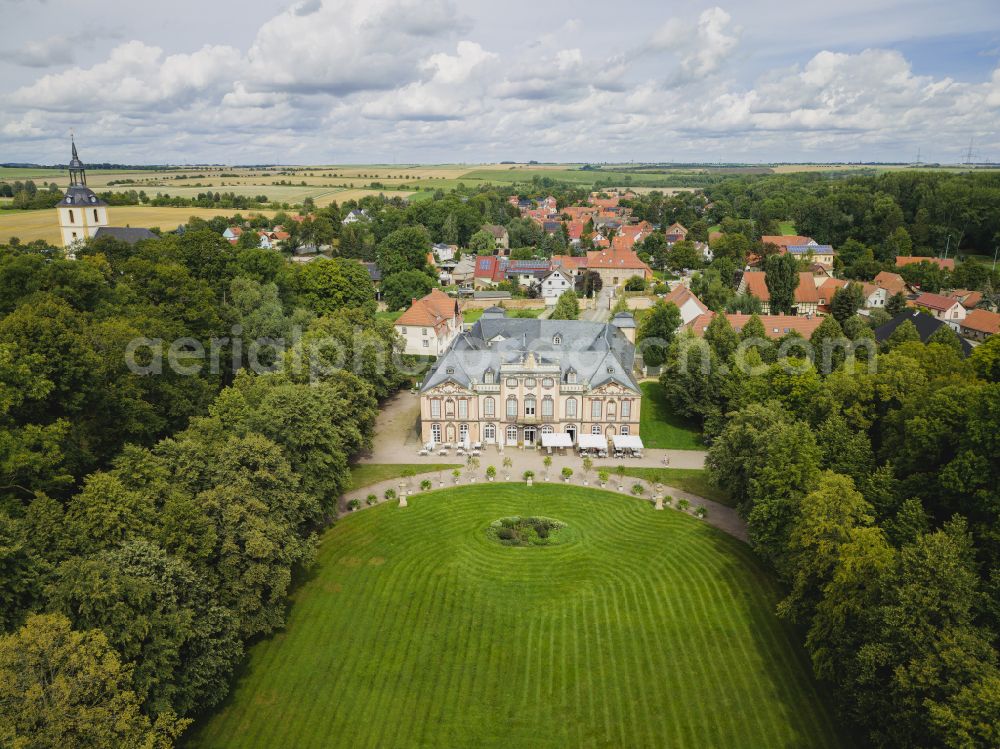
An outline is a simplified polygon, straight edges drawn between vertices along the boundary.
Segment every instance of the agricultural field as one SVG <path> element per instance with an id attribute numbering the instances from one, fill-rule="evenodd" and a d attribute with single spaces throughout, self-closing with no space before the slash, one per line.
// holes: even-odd
<path id="1" fill-rule="evenodd" d="M 111 226 L 158 227 L 164 230 L 174 230 L 178 225 L 186 223 L 192 215 L 206 219 L 221 215 L 230 215 L 237 211 L 226 209 L 181 208 L 140 206 L 111 206 L 108 210 Z M 56 209 L 25 211 L 0 211 L 0 242 L 7 242 L 10 237 L 18 237 L 23 243 L 41 239 L 58 246 L 62 244 Z M 271 215 L 275 212 L 263 210 L 253 212 Z"/>
<path id="2" fill-rule="evenodd" d="M 252 645 L 233 691 L 219 709 L 192 727 L 186 746 L 195 749 L 294 747 L 594 747 L 598 746 L 833 747 L 849 745 L 837 730 L 794 631 L 773 615 L 781 591 L 747 547 L 688 515 L 671 510 L 656 513 L 648 502 L 577 486 L 479 484 L 411 496 L 408 509 L 387 503 L 346 516 L 323 536 L 315 567 L 296 591 L 285 631 Z M 486 533 L 492 522 L 512 516 L 553 518 L 565 524 L 556 545 L 523 547 L 504 545 Z"/>

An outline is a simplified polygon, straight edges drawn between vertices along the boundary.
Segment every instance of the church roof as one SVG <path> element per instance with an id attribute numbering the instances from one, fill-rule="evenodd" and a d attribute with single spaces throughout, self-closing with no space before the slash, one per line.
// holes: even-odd
<path id="1" fill-rule="evenodd" d="M 108 204 L 102 200 L 88 187 L 81 185 L 73 185 L 67 189 L 63 198 L 58 205 L 64 206 L 88 207 L 93 206 L 105 206 Z"/>
<path id="2" fill-rule="evenodd" d="M 103 226 L 98 228 L 94 235 L 94 239 L 98 239 L 109 236 L 132 245 L 142 240 L 158 238 L 156 234 L 145 228 L 131 227 L 113 227 Z"/>

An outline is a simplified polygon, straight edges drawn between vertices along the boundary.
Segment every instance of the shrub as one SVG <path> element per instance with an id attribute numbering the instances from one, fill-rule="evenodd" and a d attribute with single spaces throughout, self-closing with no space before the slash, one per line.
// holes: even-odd
<path id="1" fill-rule="evenodd" d="M 420 482 L 420 486 L 421 490 L 426 491 L 430 489 L 432 485 L 432 481 L 425 479 Z"/>
<path id="2" fill-rule="evenodd" d="M 366 500 L 366 504 L 370 506 L 376 504 L 378 500 L 376 495 L 372 493 L 367 496 Z"/>
<path id="3" fill-rule="evenodd" d="M 642 484 L 638 483 L 634 483 L 631 488 L 631 493 L 636 496 L 639 496 L 643 494 L 645 490 Z"/>
<path id="4" fill-rule="evenodd" d="M 392 500 L 396 498 L 396 493 L 394 489 L 390 488 L 386 489 L 383 495 L 384 499 L 388 500 Z"/>
<path id="5" fill-rule="evenodd" d="M 456 468 L 451 473 L 452 477 L 457 481 L 460 477 L 461 473 L 460 469 Z"/>
<path id="6" fill-rule="evenodd" d="M 677 501 L 677 507 L 679 510 L 686 511 L 690 505 L 690 501 L 685 498 L 682 498 Z"/>
<path id="7" fill-rule="evenodd" d="M 601 483 L 606 483 L 609 479 L 609 472 L 605 469 L 603 469 L 598 472 L 598 478 Z"/>
<path id="8" fill-rule="evenodd" d="M 694 515 L 700 519 L 704 519 L 707 515 L 707 508 L 703 506 L 698 506 L 694 511 Z"/>
<path id="9" fill-rule="evenodd" d="M 350 500 L 347 504 L 347 508 L 352 511 L 360 509 L 361 505 L 360 499 L 355 499 Z"/>
<path id="10" fill-rule="evenodd" d="M 573 474 L 573 469 L 567 466 L 561 470 L 561 474 L 564 479 L 570 479 Z"/>
<path id="11" fill-rule="evenodd" d="M 509 527 L 504 526 L 499 529 L 497 533 L 498 537 L 503 540 L 512 540 L 516 538 L 516 533 L 514 529 Z"/>
<path id="12" fill-rule="evenodd" d="M 524 480 L 532 479 L 535 475 L 533 471 L 529 470 L 526 470 L 523 475 Z"/>
<path id="13" fill-rule="evenodd" d="M 497 472 L 495 466 L 491 465 L 486 468 L 486 476 L 491 479 L 495 477 Z"/>

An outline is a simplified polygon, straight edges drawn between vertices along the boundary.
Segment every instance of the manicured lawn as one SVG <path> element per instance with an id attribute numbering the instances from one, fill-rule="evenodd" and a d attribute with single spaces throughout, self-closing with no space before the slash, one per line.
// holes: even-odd
<path id="1" fill-rule="evenodd" d="M 351 467 L 352 488 L 359 488 L 375 484 L 390 479 L 401 477 L 404 471 L 411 468 L 418 473 L 451 470 L 456 467 L 461 467 L 463 464 L 359 464 Z"/>
<path id="2" fill-rule="evenodd" d="M 795 223 L 790 220 L 779 222 L 779 232 L 783 235 L 796 235 L 796 230 Z"/>
<path id="3" fill-rule="evenodd" d="M 399 310 L 395 311 L 382 311 L 376 312 L 376 319 L 386 320 L 390 322 L 395 322 L 395 320 L 403 314 L 403 310 Z"/>
<path id="4" fill-rule="evenodd" d="M 512 318 L 537 318 L 546 308 L 542 308 L 516 309 L 508 309 L 505 316 Z M 475 322 L 481 318 L 484 309 L 468 309 L 463 311 L 463 321 L 470 324 Z"/>
<path id="5" fill-rule="evenodd" d="M 655 381 L 641 382 L 642 398 L 640 418 L 640 434 L 645 447 L 653 449 L 704 449 L 705 445 L 700 441 L 700 431 L 696 425 L 673 413 L 665 399 L 662 387 Z"/>
<path id="6" fill-rule="evenodd" d="M 649 503 L 581 487 L 481 484 L 411 496 L 408 509 L 388 503 L 347 516 L 323 536 L 314 570 L 296 591 L 285 631 L 251 647 L 235 689 L 219 709 L 192 728 L 189 748 L 527 747 L 844 747 L 796 634 L 773 613 L 781 591 L 747 546 L 679 512 L 655 512 Z M 566 542 L 554 546 L 509 547 L 487 537 L 490 522 L 514 515 L 549 517 L 566 523 Z"/>
<path id="7" fill-rule="evenodd" d="M 715 486 L 709 481 L 708 472 L 703 469 L 655 468 L 635 468 L 626 466 L 625 476 L 641 479 L 675 487 L 727 506 L 734 507 L 734 503 L 728 492 Z M 606 469 L 611 475 L 611 480 L 616 481 L 615 465 L 600 466 L 597 470 Z"/>

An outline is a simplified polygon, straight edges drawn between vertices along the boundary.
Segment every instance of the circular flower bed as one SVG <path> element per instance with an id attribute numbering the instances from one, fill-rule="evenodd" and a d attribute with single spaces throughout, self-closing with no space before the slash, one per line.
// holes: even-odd
<path id="1" fill-rule="evenodd" d="M 505 546 L 546 546 L 557 545 L 567 540 L 566 524 L 561 521 L 544 517 L 527 517 L 513 516 L 503 518 L 493 521 L 487 529 L 487 536 L 493 540 Z"/>

